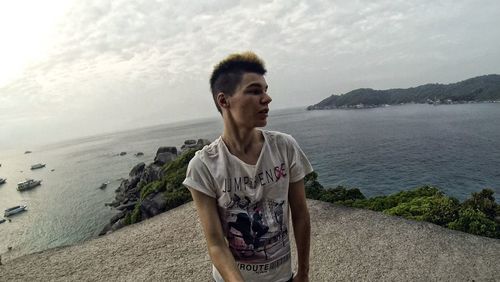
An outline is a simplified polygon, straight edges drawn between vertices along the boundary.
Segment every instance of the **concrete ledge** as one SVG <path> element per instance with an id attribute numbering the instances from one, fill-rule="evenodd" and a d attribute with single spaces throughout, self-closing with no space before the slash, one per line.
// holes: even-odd
<path id="1" fill-rule="evenodd" d="M 429 223 L 409 221 L 401 218 L 385 216 L 381 213 L 338 206 L 308 199 L 312 223 L 312 241 L 310 281 L 454 281 L 492 281 L 500 279 L 500 240 L 481 237 L 445 229 Z M 29 280 L 82 281 L 110 280 L 133 281 L 209 281 L 211 276 L 211 265 L 193 203 L 189 203 L 145 221 L 122 229 L 109 235 L 71 246 L 52 249 L 10 260 L 4 260 L 4 265 L 0 266 L 0 281 L 25 281 Z"/>

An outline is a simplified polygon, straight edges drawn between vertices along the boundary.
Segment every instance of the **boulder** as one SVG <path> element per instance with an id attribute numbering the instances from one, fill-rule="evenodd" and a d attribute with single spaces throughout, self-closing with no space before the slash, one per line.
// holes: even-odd
<path id="1" fill-rule="evenodd" d="M 139 174 L 144 170 L 145 166 L 146 166 L 144 162 L 141 162 L 139 163 L 133 167 L 134 168 L 130 171 L 129 176 L 131 177 L 135 176 Z"/>
<path id="2" fill-rule="evenodd" d="M 187 149 L 199 149 L 204 148 L 202 147 L 211 143 L 209 140 L 205 139 L 198 139 L 197 141 L 193 140 L 185 140 L 184 144 L 181 147 L 181 151 L 183 151 Z"/>
<path id="3" fill-rule="evenodd" d="M 158 193 L 150 194 L 142 201 L 141 206 L 141 212 L 143 216 L 143 218 L 149 218 L 157 215 L 165 211 L 166 205 L 166 201 L 164 195 L 164 193 L 160 192 Z"/>
<path id="4" fill-rule="evenodd" d="M 157 193 L 151 200 L 158 209 L 162 211 L 165 211 L 167 204 L 166 198 L 164 193 L 160 192 L 161 193 Z"/>
<path id="5" fill-rule="evenodd" d="M 120 219 L 124 218 L 126 216 L 127 212 L 128 211 L 121 211 L 115 215 L 110 219 L 110 223 L 114 223 Z"/>
<path id="6" fill-rule="evenodd" d="M 154 160 L 154 164 L 159 165 L 157 166 L 162 166 L 174 160 L 177 156 L 177 154 L 174 154 L 170 152 L 165 152 L 157 154 Z"/>
<path id="7" fill-rule="evenodd" d="M 207 139 L 198 139 L 197 141 L 197 145 L 201 147 L 199 148 L 201 148 L 206 145 L 209 145 L 211 142 Z"/>
<path id="8" fill-rule="evenodd" d="M 114 223 L 111 227 L 111 231 L 115 231 L 125 226 L 125 219 L 123 218 Z"/>
<path id="9" fill-rule="evenodd" d="M 154 163 L 149 165 L 145 168 L 145 169 L 141 177 L 141 181 L 146 183 L 143 184 L 147 184 L 160 179 L 163 177 L 162 165 L 158 167 L 158 165 Z M 167 154 L 169 153 L 164 153 Z"/>
<path id="10" fill-rule="evenodd" d="M 175 155 L 177 155 L 177 148 L 172 146 L 163 146 L 165 147 L 160 147 L 157 151 L 156 155 L 158 155 L 158 154 L 167 152 L 171 153 Z"/>
<path id="11" fill-rule="evenodd" d="M 135 206 L 137 202 L 135 201 L 133 202 L 128 202 L 117 207 L 117 209 L 122 211 L 129 210 L 133 209 Z"/>
<path id="12" fill-rule="evenodd" d="M 109 230 L 110 232 L 112 225 L 112 223 L 108 223 L 101 231 L 98 235 L 98 236 L 102 236 L 107 234 Z"/>

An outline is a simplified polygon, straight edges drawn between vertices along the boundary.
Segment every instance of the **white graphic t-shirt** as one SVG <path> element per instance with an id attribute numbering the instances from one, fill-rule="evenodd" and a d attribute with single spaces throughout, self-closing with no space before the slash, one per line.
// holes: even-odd
<path id="1" fill-rule="evenodd" d="M 217 199 L 220 220 L 231 251 L 243 276 L 245 281 L 288 281 L 292 275 L 289 236 L 289 210 L 288 195 L 289 183 L 297 182 L 313 170 L 311 165 L 293 137 L 284 133 L 262 130 L 265 141 L 256 165 L 249 165 L 230 153 L 221 137 L 197 152 L 189 164 L 183 184 L 189 188 L 197 190 L 209 196 Z M 214 266 L 213 274 L 215 281 L 224 281 Z"/>

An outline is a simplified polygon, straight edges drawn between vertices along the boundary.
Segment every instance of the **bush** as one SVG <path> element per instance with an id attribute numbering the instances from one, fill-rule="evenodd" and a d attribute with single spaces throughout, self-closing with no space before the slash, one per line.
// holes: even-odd
<path id="1" fill-rule="evenodd" d="M 457 219 L 460 206 L 458 200 L 443 196 L 433 195 L 435 196 L 414 198 L 410 201 L 401 203 L 395 207 L 385 210 L 384 213 L 390 215 L 402 216 L 408 219 L 431 222 L 442 226 L 448 224 L 448 223 Z"/>
<path id="2" fill-rule="evenodd" d="M 165 193 L 165 195 L 167 206 L 167 210 L 172 209 L 183 204 L 192 200 L 191 194 L 190 193 L 188 189 L 181 189 L 183 190 L 178 190 L 170 192 Z"/>
<path id="3" fill-rule="evenodd" d="M 358 199 L 364 199 L 365 197 L 358 188 L 351 189 L 347 189 L 343 186 L 339 186 L 333 189 L 325 189 L 317 180 L 318 176 L 316 172 L 312 172 L 304 177 L 306 197 L 312 199 L 324 201 L 332 203 L 341 202 L 344 204 L 347 202 L 351 202 Z"/>
<path id="4" fill-rule="evenodd" d="M 460 210 L 458 219 L 448 224 L 448 228 L 465 232 L 477 235 L 485 236 L 500 239 L 500 227 L 494 221 L 490 219 L 481 211 L 468 207 L 467 207 Z"/>
<path id="5" fill-rule="evenodd" d="M 312 199 L 319 200 L 321 196 L 325 189 L 324 188 L 317 180 L 318 174 L 314 171 L 304 177 L 305 188 L 306 198 Z"/>
<path id="6" fill-rule="evenodd" d="M 352 206 L 358 208 L 363 208 L 372 210 L 377 211 L 382 211 L 386 210 L 391 209 L 403 203 L 411 202 L 414 199 L 422 197 L 439 196 L 444 195 L 437 188 L 430 186 L 426 185 L 415 189 L 407 191 L 403 191 L 387 196 L 379 196 L 368 199 L 361 200 L 357 200 L 352 203 Z"/>
<path id="7" fill-rule="evenodd" d="M 498 205 L 495 203 L 495 199 L 493 196 L 494 192 L 490 189 L 484 189 L 478 193 L 472 193 L 472 198 L 467 200 L 463 203 L 463 207 L 478 210 L 485 214 L 489 219 L 493 220 L 497 214 Z"/>
<path id="8" fill-rule="evenodd" d="M 141 203 L 137 203 L 135 206 L 134 210 L 132 212 L 130 220 L 130 224 L 133 224 L 141 221 L 142 214 L 140 209 Z"/>
<path id="9" fill-rule="evenodd" d="M 333 189 L 324 189 L 319 197 L 319 200 L 334 203 L 338 202 L 351 201 L 359 199 L 364 199 L 365 197 L 360 191 L 359 189 L 355 188 L 351 189 L 347 189 L 341 186 L 339 186 Z"/>
<path id="10" fill-rule="evenodd" d="M 141 200 L 143 200 L 150 194 L 154 192 L 158 191 L 161 186 L 161 181 L 154 181 L 141 188 L 140 197 Z"/>

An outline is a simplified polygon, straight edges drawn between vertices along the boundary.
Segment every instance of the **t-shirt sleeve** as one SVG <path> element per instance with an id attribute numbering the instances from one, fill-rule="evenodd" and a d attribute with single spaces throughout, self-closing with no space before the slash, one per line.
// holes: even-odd
<path id="1" fill-rule="evenodd" d="M 196 154 L 189 163 L 186 173 L 186 177 L 183 182 L 183 185 L 189 189 L 193 189 L 203 193 L 211 197 L 216 198 L 215 187 L 212 175 L 206 165 L 203 163 L 198 154 Z"/>
<path id="2" fill-rule="evenodd" d="M 305 176 L 313 171 L 313 169 L 310 163 L 305 154 L 300 147 L 297 142 L 292 136 L 288 136 L 288 146 L 290 162 L 290 183 L 296 182 L 304 178 Z"/>

